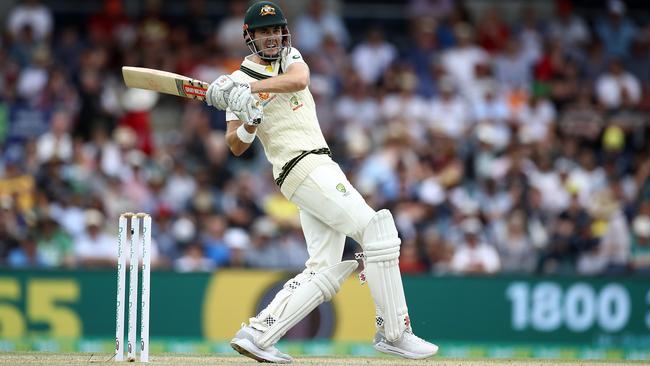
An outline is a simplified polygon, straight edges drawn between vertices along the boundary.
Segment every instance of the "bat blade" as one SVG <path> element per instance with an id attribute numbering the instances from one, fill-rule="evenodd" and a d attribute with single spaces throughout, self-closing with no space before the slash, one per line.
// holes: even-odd
<path id="1" fill-rule="evenodd" d="M 145 89 L 178 96 L 205 101 L 205 95 L 209 84 L 203 81 L 197 80 L 181 75 L 165 71 L 147 68 L 123 66 L 122 71 L 125 84 L 129 87 L 136 88 Z"/>

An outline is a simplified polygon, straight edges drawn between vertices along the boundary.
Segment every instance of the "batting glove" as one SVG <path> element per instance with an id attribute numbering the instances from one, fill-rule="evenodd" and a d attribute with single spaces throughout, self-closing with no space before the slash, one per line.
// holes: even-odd
<path id="1" fill-rule="evenodd" d="M 212 83 L 211 83 L 206 92 L 206 102 L 209 106 L 213 106 L 220 110 L 225 110 L 228 106 L 228 96 L 230 92 L 237 84 L 229 75 L 223 75 L 218 78 Z"/>
<path id="2" fill-rule="evenodd" d="M 257 100 L 252 95 L 250 89 L 250 85 L 246 83 L 239 83 L 229 92 L 228 104 L 233 113 L 242 121 L 250 125 L 259 125 L 262 121 L 263 114 L 262 113 L 262 108 Z"/>
<path id="3" fill-rule="evenodd" d="M 242 121 L 248 125 L 255 126 L 259 125 L 263 120 L 263 111 L 261 105 L 256 101 L 252 101 L 254 102 L 249 103 L 241 110 L 232 110 L 233 113 Z"/>

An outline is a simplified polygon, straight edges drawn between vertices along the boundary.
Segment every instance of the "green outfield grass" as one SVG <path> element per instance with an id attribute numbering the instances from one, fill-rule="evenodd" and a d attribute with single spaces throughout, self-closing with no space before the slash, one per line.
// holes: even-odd
<path id="1" fill-rule="evenodd" d="M 442 358 L 435 357 L 427 360 L 412 361 L 395 358 L 339 357 L 300 357 L 295 359 L 293 365 L 317 365 L 340 366 L 367 365 L 397 366 L 406 365 L 469 366 L 489 365 L 496 366 L 504 365 L 513 366 L 517 365 L 538 366 L 560 365 L 565 366 L 592 365 L 641 365 L 643 362 L 579 361 L 536 360 L 515 359 L 507 360 L 472 359 Z M 104 353 L 60 353 L 38 352 L 9 352 L 0 354 L 0 365 L 25 366 L 47 365 L 52 366 L 84 366 L 100 364 L 105 365 L 114 365 L 113 355 Z M 201 355 L 197 356 L 185 355 L 156 354 L 150 356 L 150 364 L 164 366 L 197 366 L 234 365 L 238 366 L 251 365 L 257 365 L 256 361 L 240 356 L 211 356 Z"/>

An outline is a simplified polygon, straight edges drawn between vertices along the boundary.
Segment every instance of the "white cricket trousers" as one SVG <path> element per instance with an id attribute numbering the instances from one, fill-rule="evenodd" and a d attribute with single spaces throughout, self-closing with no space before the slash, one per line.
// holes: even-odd
<path id="1" fill-rule="evenodd" d="M 346 235 L 360 243 L 364 230 L 375 213 L 360 194 L 350 183 L 343 172 L 337 164 L 333 162 L 315 168 L 300 185 L 289 200 L 300 208 L 300 220 L 310 257 L 306 263 L 307 271 L 318 272 L 341 261 Z"/>

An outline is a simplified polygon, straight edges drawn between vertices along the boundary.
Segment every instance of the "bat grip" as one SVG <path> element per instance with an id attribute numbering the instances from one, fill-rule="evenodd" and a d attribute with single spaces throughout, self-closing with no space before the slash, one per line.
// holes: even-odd
<path id="1" fill-rule="evenodd" d="M 258 102 L 257 105 L 255 107 L 255 114 L 252 119 L 252 122 L 256 124 L 257 125 L 261 123 L 262 122 L 263 114 L 261 106 Z"/>

